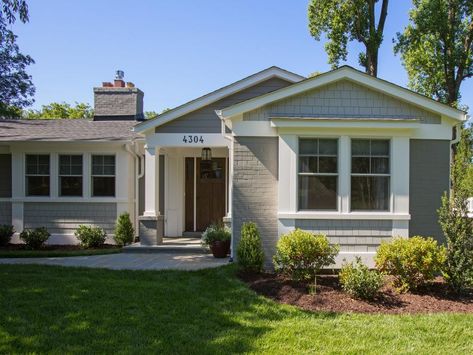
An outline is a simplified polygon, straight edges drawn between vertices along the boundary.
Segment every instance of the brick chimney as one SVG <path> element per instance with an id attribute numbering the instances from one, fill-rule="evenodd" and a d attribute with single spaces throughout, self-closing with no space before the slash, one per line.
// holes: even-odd
<path id="1" fill-rule="evenodd" d="M 114 82 L 103 82 L 101 87 L 94 87 L 94 121 L 103 121 L 107 120 L 111 121 L 118 120 L 144 120 L 143 107 L 143 99 L 144 93 L 136 87 L 131 82 L 125 83 L 124 78 L 124 72 L 120 70 L 117 70 Z"/>

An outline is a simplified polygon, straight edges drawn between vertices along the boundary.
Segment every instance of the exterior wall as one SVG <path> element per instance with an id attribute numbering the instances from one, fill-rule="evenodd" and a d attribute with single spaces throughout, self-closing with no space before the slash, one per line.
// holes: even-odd
<path id="1" fill-rule="evenodd" d="M 0 225 L 4 224 L 11 225 L 12 223 L 12 206 L 11 202 L 4 201 L 0 201 Z"/>
<path id="2" fill-rule="evenodd" d="M 262 108 L 244 114 L 243 119 L 249 121 L 264 121 L 271 117 L 312 117 L 335 118 L 372 118 L 376 119 L 385 118 L 419 119 L 422 123 L 428 123 L 439 124 L 441 121 L 440 116 L 431 113 L 393 98 L 387 95 L 369 89 L 349 81 L 344 80 L 286 99 L 280 101 Z"/>
<path id="3" fill-rule="evenodd" d="M 7 197 L 12 197 L 12 173 L 11 154 L 0 154 L 0 198 Z"/>
<path id="4" fill-rule="evenodd" d="M 239 240 L 242 223 L 252 221 L 258 225 L 266 257 L 266 265 L 270 267 L 272 256 L 275 252 L 275 248 L 278 237 L 278 219 L 277 215 L 278 203 L 278 139 L 274 137 L 235 137 L 233 152 L 234 156 L 233 171 L 232 218 L 233 250 L 236 250 Z"/>
<path id="5" fill-rule="evenodd" d="M 419 235 L 428 236 L 432 236 L 439 241 L 443 241 L 443 234 L 438 223 L 438 217 L 437 210 L 441 204 L 441 197 L 444 192 L 449 190 L 450 142 L 445 140 L 416 140 L 414 139 L 410 141 L 410 194 L 409 198 L 410 202 L 410 210 L 411 218 L 409 230 L 410 236 Z"/>
<path id="6" fill-rule="evenodd" d="M 221 121 L 214 111 L 249 99 L 281 88 L 292 84 L 282 79 L 277 78 L 273 78 L 265 81 L 215 102 L 207 106 L 185 115 L 177 119 L 162 126 L 156 128 L 155 133 L 220 133 L 222 129 Z"/>
<path id="7" fill-rule="evenodd" d="M 389 220 L 330 220 L 295 220 L 295 227 L 315 233 L 324 234 L 328 236 L 331 243 L 340 244 L 340 252 L 375 252 L 382 241 L 390 240 L 392 236 L 393 222 Z"/>
<path id="8" fill-rule="evenodd" d="M 29 202 L 24 204 L 24 224 L 25 228 L 31 228 L 46 227 L 51 234 L 74 234 L 75 229 L 81 224 L 98 226 L 102 228 L 109 234 L 113 234 L 114 229 L 117 216 L 117 205 L 114 203 L 62 203 L 60 202 L 46 203 Z"/>
<path id="9" fill-rule="evenodd" d="M 94 88 L 94 115 L 96 118 L 113 116 L 122 117 L 127 117 L 139 119 L 143 118 L 143 97 L 144 95 L 142 91 L 136 88 Z"/>

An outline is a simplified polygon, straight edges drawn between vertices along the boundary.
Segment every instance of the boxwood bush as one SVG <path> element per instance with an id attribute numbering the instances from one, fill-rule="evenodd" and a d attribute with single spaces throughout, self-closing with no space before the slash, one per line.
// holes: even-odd
<path id="1" fill-rule="evenodd" d="M 353 297 L 368 300 L 374 299 L 383 285 L 383 276 L 376 270 L 370 270 L 366 265 L 362 263 L 361 258 L 357 257 L 354 262 L 344 264 L 341 269 L 339 275 L 339 279 L 343 290 Z"/>
<path id="2" fill-rule="evenodd" d="M 436 277 L 441 271 L 446 258 L 446 252 L 445 247 L 439 246 L 433 238 L 426 238 L 419 236 L 408 238 L 395 238 L 390 242 L 383 242 L 378 249 L 375 258 L 375 262 L 378 270 L 394 277 L 394 285 L 399 292 L 406 292 L 410 290 L 414 290 Z"/>
<path id="3" fill-rule="evenodd" d="M 295 280 L 314 280 L 314 284 L 310 291 L 316 292 L 316 276 L 319 272 L 321 268 L 334 264 L 335 258 L 339 251 L 339 246 L 330 244 L 328 238 L 324 235 L 319 235 L 297 229 L 282 236 L 277 243 L 277 251 L 273 259 L 273 261 L 276 271 L 290 277 Z"/>
<path id="4" fill-rule="evenodd" d="M 0 246 L 6 246 L 10 241 L 14 233 L 14 227 L 10 225 L 0 225 Z"/>
<path id="5" fill-rule="evenodd" d="M 241 238 L 237 250 L 237 259 L 238 263 L 243 270 L 253 272 L 259 272 L 263 270 L 264 254 L 262 244 L 259 232 L 255 223 L 251 222 L 247 222 L 242 225 L 241 232 Z"/>
<path id="6" fill-rule="evenodd" d="M 25 243 L 27 248 L 32 249 L 40 249 L 49 238 L 50 234 L 45 227 L 42 227 L 34 229 L 27 229 L 23 230 L 20 234 L 20 239 Z"/>
<path id="7" fill-rule="evenodd" d="M 78 239 L 82 247 L 87 248 L 96 248 L 101 247 L 105 243 L 106 237 L 106 232 L 101 228 L 97 226 L 80 225 L 75 231 L 75 235 Z"/>

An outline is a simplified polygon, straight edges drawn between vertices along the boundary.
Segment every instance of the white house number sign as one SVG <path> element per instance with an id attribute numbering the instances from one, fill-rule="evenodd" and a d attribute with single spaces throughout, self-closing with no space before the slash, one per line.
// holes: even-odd
<path id="1" fill-rule="evenodd" d="M 202 135 L 184 135 L 182 141 L 187 144 L 204 143 L 204 139 Z"/>

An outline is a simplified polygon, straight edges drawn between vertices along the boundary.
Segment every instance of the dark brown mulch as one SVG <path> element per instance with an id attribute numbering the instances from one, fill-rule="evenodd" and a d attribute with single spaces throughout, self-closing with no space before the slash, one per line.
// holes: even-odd
<path id="1" fill-rule="evenodd" d="M 438 278 L 430 285 L 415 293 L 399 294 L 387 283 L 378 297 L 372 301 L 355 300 L 343 292 L 338 281 L 338 277 L 334 275 L 325 275 L 317 277 L 317 294 L 313 295 L 308 293 L 307 283 L 295 282 L 274 274 L 252 274 L 240 273 L 239 276 L 251 289 L 260 294 L 281 303 L 293 305 L 309 311 L 368 313 L 400 314 L 405 313 L 431 313 L 448 312 L 473 313 L 473 290 L 464 295 L 459 296 L 450 292 L 442 278 Z"/>
<path id="2" fill-rule="evenodd" d="M 40 250 L 51 251 L 56 250 L 65 251 L 84 250 L 84 248 L 79 245 L 48 245 L 50 244 L 42 246 Z M 0 251 L 11 251 L 28 250 L 24 244 L 9 244 L 5 246 L 0 246 Z M 116 245 L 108 244 L 104 244 L 103 246 L 95 248 L 93 249 L 113 249 L 118 247 Z"/>

